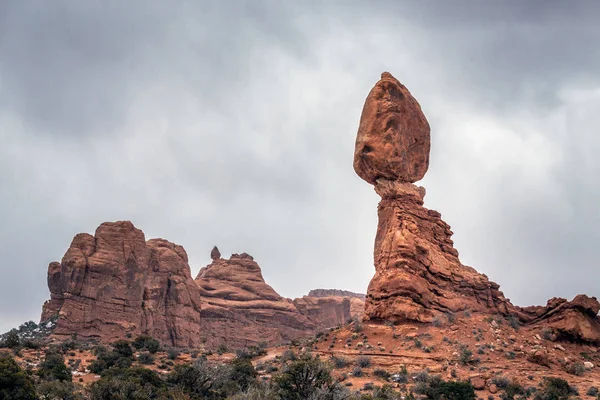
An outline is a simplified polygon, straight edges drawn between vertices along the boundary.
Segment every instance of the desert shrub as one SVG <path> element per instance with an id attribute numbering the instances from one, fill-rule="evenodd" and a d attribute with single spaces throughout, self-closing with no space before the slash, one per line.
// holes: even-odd
<path id="1" fill-rule="evenodd" d="M 238 350 L 236 350 L 236 357 L 239 358 L 244 358 L 251 359 L 256 357 L 263 356 L 267 354 L 266 347 L 264 347 L 260 345 L 256 346 L 250 346 L 246 348 Z M 262 342 L 260 343 L 264 343 L 266 342 Z"/>
<path id="2" fill-rule="evenodd" d="M 151 353 L 157 353 L 160 349 L 160 343 L 155 339 L 149 336 L 145 335 L 141 335 L 136 338 L 132 343 L 133 347 L 138 350 L 142 350 L 144 349 Z"/>
<path id="3" fill-rule="evenodd" d="M 72 382 L 72 377 L 70 369 L 66 366 L 64 362 L 64 358 L 62 354 L 55 352 L 46 353 L 44 360 L 40 363 L 38 371 L 38 375 L 43 379 L 49 381 L 56 380 L 61 381 Z"/>
<path id="4" fill-rule="evenodd" d="M 416 374 L 413 378 L 415 382 L 427 382 L 429 379 L 430 378 L 428 369 L 424 369 Z"/>
<path id="5" fill-rule="evenodd" d="M 288 361 L 295 361 L 297 360 L 297 356 L 293 351 L 288 349 L 283 352 L 280 359 L 281 362 L 284 363 Z"/>
<path id="6" fill-rule="evenodd" d="M 505 353 L 505 357 L 510 360 L 512 360 L 516 358 L 516 353 L 512 351 L 509 351 Z"/>
<path id="7" fill-rule="evenodd" d="M 38 349 L 42 347 L 42 343 L 40 341 L 33 339 L 25 338 L 27 339 L 22 339 L 21 344 L 24 348 L 31 349 Z"/>
<path id="8" fill-rule="evenodd" d="M 508 317 L 508 322 L 510 326 L 514 329 L 518 331 L 520 328 L 520 324 L 518 320 L 515 316 L 512 315 Z"/>
<path id="9" fill-rule="evenodd" d="M 80 393 L 72 382 L 60 381 L 45 381 L 36 386 L 36 390 L 38 395 L 43 399 L 53 400 L 57 399 L 64 400 L 82 400 L 84 396 Z"/>
<path id="10" fill-rule="evenodd" d="M 166 398 L 166 385 L 156 372 L 145 368 L 137 367 L 124 369 L 114 368 L 107 370 L 103 374 L 101 379 L 93 383 L 89 387 L 89 395 L 90 400 L 114 400 L 143 399 L 156 399 L 160 397 Z"/>
<path id="11" fill-rule="evenodd" d="M 180 355 L 180 351 L 177 349 L 173 348 L 169 348 L 166 352 L 167 352 L 167 356 L 170 360 L 174 360 Z"/>
<path id="12" fill-rule="evenodd" d="M 393 389 L 390 385 L 386 384 L 381 387 L 375 387 L 373 391 L 373 400 L 397 400 L 401 399 L 400 394 Z"/>
<path id="13" fill-rule="evenodd" d="M 230 370 L 230 379 L 238 385 L 241 391 L 245 391 L 251 386 L 256 383 L 257 373 L 253 365 L 250 360 L 246 359 L 237 359 L 232 362 Z"/>
<path id="14" fill-rule="evenodd" d="M 225 353 L 229 352 L 229 350 L 226 344 L 222 343 L 224 344 L 219 345 L 219 346 L 216 351 L 217 351 L 217 354 L 221 355 Z"/>
<path id="15" fill-rule="evenodd" d="M 433 400 L 475 400 L 476 398 L 473 386 L 468 382 L 452 381 L 446 382 L 441 377 L 436 375 L 437 376 L 429 376 L 427 380 L 425 381 L 418 382 L 414 389 L 415 393 L 425 396 L 425 398 Z"/>
<path id="16" fill-rule="evenodd" d="M 561 378 L 553 378 L 547 377 L 543 379 L 543 380 L 534 398 L 536 400 L 568 400 L 574 392 L 573 388 L 569 384 L 567 381 Z"/>
<path id="17" fill-rule="evenodd" d="M 38 399 L 31 377 L 24 371 L 19 366 L 11 356 L 3 355 L 0 354 L 0 399 L 21 400 L 31 400 Z"/>
<path id="18" fill-rule="evenodd" d="M 137 359 L 140 364 L 147 365 L 153 364 L 155 360 L 155 357 L 149 352 L 144 352 L 140 354 L 139 355 Z"/>
<path id="19" fill-rule="evenodd" d="M 333 356 L 331 359 L 334 368 L 338 369 L 347 367 L 349 364 L 348 360 L 342 357 Z"/>
<path id="20" fill-rule="evenodd" d="M 504 391 L 501 393 L 500 398 L 502 400 L 514 400 L 522 397 L 515 397 L 518 396 L 522 396 L 526 394 L 525 388 L 517 383 L 513 381 L 508 383 L 504 388 Z"/>
<path id="21" fill-rule="evenodd" d="M 116 353 L 122 357 L 131 358 L 133 357 L 133 350 L 129 342 L 125 340 L 118 340 L 112 344 L 115 353 Z"/>
<path id="22" fill-rule="evenodd" d="M 461 346 L 459 354 L 459 363 L 464 366 L 473 362 L 472 355 L 472 351 L 470 350 L 465 346 Z"/>
<path id="23" fill-rule="evenodd" d="M 361 367 L 359 366 L 355 366 L 353 370 L 352 375 L 356 377 L 361 377 L 363 376 L 363 372 Z"/>
<path id="24" fill-rule="evenodd" d="M 589 396 L 596 397 L 598 395 L 599 391 L 599 389 L 597 387 L 593 386 L 591 387 L 590 387 L 586 393 Z"/>
<path id="25" fill-rule="evenodd" d="M 432 323 L 435 327 L 439 327 L 443 326 L 443 322 L 441 318 L 436 316 L 436 317 L 433 318 Z"/>
<path id="26" fill-rule="evenodd" d="M 5 334 L 3 339 L 1 342 L 1 347 L 11 348 L 12 349 L 17 349 L 20 345 L 21 340 L 20 339 L 18 332 L 16 329 L 12 329 L 7 333 Z"/>
<path id="27" fill-rule="evenodd" d="M 358 356 L 356 363 L 359 367 L 364 368 L 369 368 L 371 365 L 371 358 L 367 356 L 360 356 L 359 358 Z"/>
<path id="28" fill-rule="evenodd" d="M 455 314 L 451 313 L 446 313 L 446 316 L 448 323 L 452 325 L 453 324 L 456 322 L 456 318 Z"/>
<path id="29" fill-rule="evenodd" d="M 123 356 L 122 354 L 115 351 L 108 350 L 105 346 L 96 346 L 93 351 L 97 358 L 91 362 L 89 368 L 91 372 L 98 374 L 107 369 L 113 367 L 124 368 L 129 368 L 132 364 L 132 358 Z"/>
<path id="30" fill-rule="evenodd" d="M 582 363 L 578 362 L 574 362 L 574 363 L 567 364 L 565 367 L 566 372 L 573 375 L 578 376 L 582 376 L 585 372 L 586 371 L 585 367 Z"/>
<path id="31" fill-rule="evenodd" d="M 232 396 L 227 400 L 281 400 L 277 394 L 274 389 L 267 385 L 261 385 L 252 387 L 246 391 Z"/>
<path id="32" fill-rule="evenodd" d="M 376 369 L 373 371 L 373 375 L 377 377 L 385 380 L 389 380 L 391 376 L 391 374 L 385 370 L 381 369 Z"/>
<path id="33" fill-rule="evenodd" d="M 542 338 L 549 341 L 553 341 L 555 338 L 555 336 L 552 329 L 548 328 L 545 328 L 541 330 Z"/>
<path id="34" fill-rule="evenodd" d="M 508 378 L 501 375 L 497 375 L 491 379 L 491 383 L 495 385 L 500 389 L 505 389 L 511 382 Z"/>
<path id="35" fill-rule="evenodd" d="M 317 358 L 307 356 L 286 365 L 282 373 L 274 378 L 274 382 L 281 397 L 287 400 L 301 400 L 308 399 L 320 392 L 320 394 L 333 393 L 340 388 L 334 383 L 327 365 Z"/>

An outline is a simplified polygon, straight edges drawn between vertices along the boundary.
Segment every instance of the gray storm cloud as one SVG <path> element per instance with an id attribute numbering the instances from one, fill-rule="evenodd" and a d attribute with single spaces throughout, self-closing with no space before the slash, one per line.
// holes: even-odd
<path id="1" fill-rule="evenodd" d="M 600 221 L 599 149 L 600 64 L 598 19 L 600 8 L 595 2 L 413 2 L 183 2 L 7 1 L 0 6 L 0 331 L 39 317 L 42 302 L 47 299 L 46 272 L 48 263 L 61 258 L 76 232 L 92 232 L 102 221 L 130 219 L 150 237 L 163 237 L 183 245 L 189 253 L 193 274 L 209 261 L 209 250 L 216 244 L 224 254 L 247 251 L 261 264 L 266 280 L 284 296 L 297 297 L 316 287 L 334 287 L 364 292 L 371 277 L 377 195 L 353 173 L 352 158 L 355 135 L 364 98 L 383 70 L 392 71 L 417 97 L 432 126 L 431 167 L 422 184 L 427 188 L 426 206 L 440 211 L 455 233 L 455 242 L 463 260 L 502 285 L 505 294 L 519 305 L 539 304 L 554 296 L 570 297 L 580 292 L 600 296 L 596 251 Z"/>

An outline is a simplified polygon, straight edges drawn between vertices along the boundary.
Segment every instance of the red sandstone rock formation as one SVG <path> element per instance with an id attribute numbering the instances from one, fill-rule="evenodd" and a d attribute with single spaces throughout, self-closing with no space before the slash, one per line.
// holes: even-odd
<path id="1" fill-rule="evenodd" d="M 142 231 L 135 228 L 131 222 L 122 221 L 113 223 L 104 223 L 97 228 L 94 236 L 83 233 L 76 235 L 61 262 L 51 262 L 48 272 L 48 283 L 52 298 L 44 304 L 41 320 L 46 321 L 52 318 L 57 318 L 54 334 L 58 336 L 68 336 L 76 332 L 79 337 L 108 341 L 124 338 L 128 333 L 134 336 L 142 334 L 151 335 L 167 345 L 183 347 L 199 347 L 201 343 L 200 336 L 200 291 L 191 277 L 187 256 L 183 247 L 161 239 L 146 240 Z"/>
<path id="2" fill-rule="evenodd" d="M 374 259 L 376 272 L 368 288 L 365 310 L 365 320 L 408 321 L 428 322 L 441 313 L 470 309 L 486 313 L 516 316 L 525 323 L 549 327 L 556 333 L 556 337 L 600 343 L 600 320 L 597 316 L 600 306 L 596 299 L 579 294 L 571 303 L 563 299 L 551 299 L 546 307 L 517 308 L 505 299 L 498 285 L 473 269 L 461 264 L 451 238 L 452 232 L 439 213 L 422 207 L 425 189 L 411 184 L 423 177 L 428 168 L 429 150 L 429 126 L 418 104 L 405 87 L 388 73 L 384 73 L 367 97 L 361 118 L 354 157 L 354 169 L 361 178 L 374 185 L 381 198 L 378 208 L 379 221 L 375 243 Z"/>
<path id="3" fill-rule="evenodd" d="M 302 299 L 307 297 L 322 298 L 335 298 L 333 299 L 347 298 L 350 304 L 350 318 L 362 320 L 364 313 L 365 295 L 360 293 L 355 293 L 350 291 L 335 289 L 314 289 L 309 292 L 308 295 L 303 297 Z M 331 320 L 325 311 L 328 308 L 324 306 L 322 312 L 322 321 Z M 322 322 L 317 324 L 322 327 L 330 327 L 338 324 L 330 325 L 324 322 Z M 298 305 L 297 301 L 301 300 L 300 298 L 293 301 Z M 343 320 L 344 324 L 349 318 L 347 318 Z M 337 320 L 335 316 L 333 320 Z"/>
<path id="4" fill-rule="evenodd" d="M 272 287 L 265 283 L 260 268 L 250 255 L 244 253 L 232 255 L 230 259 L 216 259 L 209 265 L 201 269 L 195 280 L 201 291 L 202 303 L 202 337 L 208 347 L 215 347 L 224 343 L 230 348 L 242 348 L 265 341 L 271 345 L 306 336 L 315 331 L 316 326 L 310 319 L 300 313 L 291 300 L 281 297 Z"/>
<path id="5" fill-rule="evenodd" d="M 591 297 L 581 294 L 575 297 L 571 302 L 563 298 L 553 298 L 548 301 L 545 307 L 536 306 L 520 308 L 520 318 L 528 322 L 529 324 L 549 329 L 554 337 L 559 340 L 562 339 L 577 340 L 589 342 L 594 342 L 600 344 L 600 318 L 597 317 L 600 310 L 600 304 L 595 297 Z"/>
<path id="6" fill-rule="evenodd" d="M 379 179 L 398 180 L 406 182 L 415 182 L 423 178 L 428 168 L 429 162 L 430 138 L 430 127 L 418 103 L 404 86 L 389 73 L 383 72 L 381 78 L 370 92 L 366 100 L 362 113 L 356 142 L 354 160 L 354 168 L 357 174 L 369 183 L 374 184 Z"/>
<path id="7" fill-rule="evenodd" d="M 408 320 L 424 322 L 430 321 L 437 315 L 447 312 L 455 312 L 468 309 L 472 310 L 504 314 L 510 313 L 512 306 L 504 297 L 498 285 L 473 269 L 461 264 L 451 238 L 452 233 L 449 226 L 442 220 L 440 214 L 423 207 L 424 189 L 411 184 L 379 179 L 376 184 L 376 191 L 382 198 L 378 208 L 379 222 L 374 251 L 376 273 L 368 288 L 365 310 L 365 318 L 373 320 L 389 320 L 397 322 Z"/>
<path id="8" fill-rule="evenodd" d="M 349 297 L 358 298 L 364 300 L 366 296 L 365 294 L 352 292 L 351 291 L 336 289 L 314 289 L 310 290 L 307 296 L 310 297 L 328 297 L 332 296 L 341 297 Z"/>
<path id="9" fill-rule="evenodd" d="M 264 281 L 260 267 L 249 254 L 232 254 L 230 259 L 216 259 L 208 266 L 200 270 L 196 282 L 201 289 L 202 303 L 202 337 L 208 347 L 216 347 L 224 343 L 230 348 L 242 348 L 264 342 L 273 345 L 312 335 L 318 330 L 343 324 L 353 316 L 352 311 L 362 314 L 362 300 L 348 297 L 330 296 L 319 298 L 305 296 L 299 299 L 292 300 L 282 297 Z"/>

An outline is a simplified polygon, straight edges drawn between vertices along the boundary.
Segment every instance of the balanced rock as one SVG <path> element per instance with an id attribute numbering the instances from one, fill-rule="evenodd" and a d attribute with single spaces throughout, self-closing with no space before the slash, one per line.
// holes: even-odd
<path id="1" fill-rule="evenodd" d="M 381 198 L 378 209 L 379 221 L 375 243 L 374 257 L 376 273 L 369 285 L 365 307 L 365 319 L 398 322 L 408 320 L 425 322 L 442 313 L 470 309 L 506 314 L 513 308 L 499 290 L 499 286 L 471 268 L 461 264 L 451 238 L 452 232 L 439 213 L 422 207 L 425 189 L 411 184 L 425 176 L 429 162 L 430 138 L 429 126 L 418 103 L 406 88 L 389 73 L 385 71 L 366 99 L 357 136 L 354 158 L 354 169 L 361 178 L 374 185 Z"/>
<path id="2" fill-rule="evenodd" d="M 183 247 L 162 239 L 145 240 L 144 233 L 128 221 L 102 223 L 97 229 L 94 236 L 84 233 L 76 235 L 61 262 L 51 262 L 48 271 L 48 283 L 52 298 L 44 304 L 41 321 L 56 319 L 54 334 L 59 337 L 67 337 L 75 333 L 80 337 L 100 340 L 105 342 L 143 334 L 152 336 L 166 345 L 182 347 L 200 347 L 200 291 L 191 277 L 187 255 Z"/>
<path id="3" fill-rule="evenodd" d="M 354 163 L 354 169 L 361 178 L 372 184 L 381 178 L 389 180 L 413 183 L 423 178 L 428 168 L 430 147 L 430 128 L 418 102 L 414 99 L 408 89 L 404 86 L 388 72 L 384 72 L 367 97 L 362 113 L 355 146 Z"/>
<path id="4" fill-rule="evenodd" d="M 214 246 L 212 250 L 210 255 L 212 260 L 216 260 L 221 258 L 221 254 L 217 246 Z"/>

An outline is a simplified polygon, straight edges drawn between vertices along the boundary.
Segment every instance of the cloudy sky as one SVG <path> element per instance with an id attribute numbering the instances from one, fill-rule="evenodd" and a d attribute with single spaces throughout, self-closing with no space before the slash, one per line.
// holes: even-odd
<path id="1" fill-rule="evenodd" d="M 352 167 L 354 140 L 364 99 L 382 71 L 391 71 L 417 97 L 433 129 L 430 171 L 421 184 L 427 188 L 426 206 L 440 211 L 455 233 L 454 238 L 462 260 L 501 284 L 506 296 L 519 305 L 542 304 L 551 296 L 571 297 L 580 292 L 600 296 L 600 272 L 597 249 L 600 238 L 600 46 L 600 6 L 597 2 L 521 1 L 486 2 L 474 1 L 219 1 L 6 1 L 0 2 L 0 332 L 39 316 L 42 304 L 49 296 L 46 283 L 47 264 L 62 257 L 76 232 L 93 232 L 102 221 L 131 220 L 150 237 L 164 237 L 186 247 L 193 273 L 208 263 L 211 246 L 218 245 L 224 255 L 247 251 L 261 264 L 266 281 L 283 295 L 296 298 L 313 288 L 332 287 L 364 292 L 374 271 L 372 260 L 378 198 L 370 185 L 356 177 Z"/>

